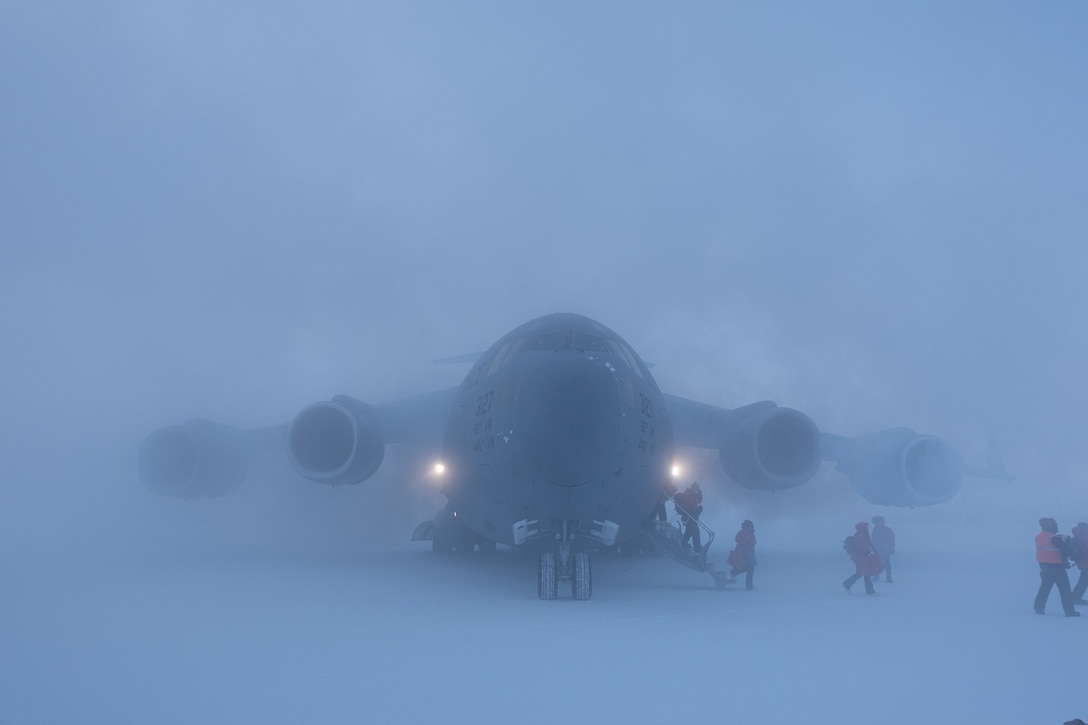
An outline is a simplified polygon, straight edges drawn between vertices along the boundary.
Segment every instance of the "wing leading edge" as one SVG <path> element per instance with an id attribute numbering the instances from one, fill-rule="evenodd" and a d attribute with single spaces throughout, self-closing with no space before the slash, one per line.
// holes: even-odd
<path id="1" fill-rule="evenodd" d="M 409 443 L 437 446 L 441 440 L 443 425 L 458 389 L 452 388 L 373 406 L 343 395 L 306 407 L 290 423 L 246 430 L 198 418 L 154 431 L 141 444 L 138 456 L 138 472 L 143 483 L 159 493 L 182 498 L 221 497 L 236 487 L 245 479 L 254 456 L 285 452 L 297 472 L 311 480 L 336 485 L 360 483 L 370 477 L 382 464 L 386 443 Z"/>

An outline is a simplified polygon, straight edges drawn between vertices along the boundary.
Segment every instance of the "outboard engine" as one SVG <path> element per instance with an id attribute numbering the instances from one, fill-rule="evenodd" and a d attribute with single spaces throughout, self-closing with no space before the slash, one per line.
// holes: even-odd
<path id="1" fill-rule="evenodd" d="M 356 484 L 368 479 L 377 471 L 384 457 L 385 445 L 375 420 L 375 414 L 371 406 L 346 396 L 335 396 L 332 401 L 314 404 L 301 411 L 291 424 L 288 436 L 289 455 L 294 466 L 301 475 L 311 480 L 332 485 Z"/>
<path id="2" fill-rule="evenodd" d="M 811 479 L 821 463 L 821 450 L 819 429 L 809 417 L 793 409 L 770 407 L 743 418 L 728 434 L 720 447 L 719 458 L 724 469 L 733 480 L 745 488 L 771 491 L 795 487 Z"/>
<path id="3" fill-rule="evenodd" d="M 150 434 L 140 446 L 138 456 L 138 470 L 141 480 L 148 488 L 165 495 L 189 499 L 222 496 L 238 486 L 245 478 L 252 455 L 251 445 L 244 432 L 232 427 L 196 418 L 183 424 L 165 427 Z"/>
<path id="4" fill-rule="evenodd" d="M 939 504 L 952 498 L 958 492 L 962 479 L 962 464 L 959 454 L 948 442 L 934 436 L 918 434 L 907 428 L 898 428 L 850 439 L 838 439 L 832 446 L 838 469 L 850 479 L 852 485 L 859 495 L 874 504 L 909 507 Z"/>

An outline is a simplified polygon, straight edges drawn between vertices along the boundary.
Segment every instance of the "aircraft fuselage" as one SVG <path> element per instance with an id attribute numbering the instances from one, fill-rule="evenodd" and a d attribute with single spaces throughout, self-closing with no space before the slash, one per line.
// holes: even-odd
<path id="1" fill-rule="evenodd" d="M 461 384 L 445 428 L 444 440 L 449 476 L 445 491 L 460 522 L 481 536 L 503 544 L 549 546 L 566 523 L 573 551 L 587 550 L 639 536 L 668 479 L 674 438 L 661 393 L 645 364 L 620 337 L 599 323 L 579 315 L 555 314 L 527 323 L 502 338 L 480 358 Z"/>

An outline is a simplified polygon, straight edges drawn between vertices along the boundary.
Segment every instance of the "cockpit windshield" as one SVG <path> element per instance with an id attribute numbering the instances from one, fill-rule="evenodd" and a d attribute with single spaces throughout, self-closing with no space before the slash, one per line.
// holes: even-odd
<path id="1" fill-rule="evenodd" d="M 557 351 L 567 346 L 567 336 L 565 332 L 559 332 L 540 335 L 530 338 L 528 346 L 523 349 L 530 351 Z"/>
<path id="2" fill-rule="evenodd" d="M 608 339 L 607 343 L 609 350 L 620 359 L 626 362 L 627 366 L 640 377 L 642 377 L 642 373 L 634 354 L 626 345 L 617 340 Z"/>
<path id="3" fill-rule="evenodd" d="M 618 340 L 597 335 L 564 331 L 542 334 L 509 341 L 502 346 L 493 359 L 487 374 L 491 375 L 524 352 L 557 352 L 561 351 L 595 353 L 614 356 L 625 367 L 629 368 L 637 375 L 642 377 L 642 372 L 634 355 L 628 347 Z"/>
<path id="4" fill-rule="evenodd" d="M 571 344 L 574 349 L 586 352 L 597 352 L 606 353 L 610 352 L 608 346 L 603 338 L 598 336 L 578 333 L 571 333 Z"/>

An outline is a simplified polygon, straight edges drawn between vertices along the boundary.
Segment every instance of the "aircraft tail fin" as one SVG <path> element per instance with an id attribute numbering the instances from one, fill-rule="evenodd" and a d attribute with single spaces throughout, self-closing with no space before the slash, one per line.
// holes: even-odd
<path id="1" fill-rule="evenodd" d="M 1004 464 L 1000 449 L 995 435 L 990 434 L 988 439 L 986 467 L 963 465 L 963 474 L 970 477 L 1005 481 L 1011 483 L 1015 481 L 1015 477 L 1009 474 Z"/>

